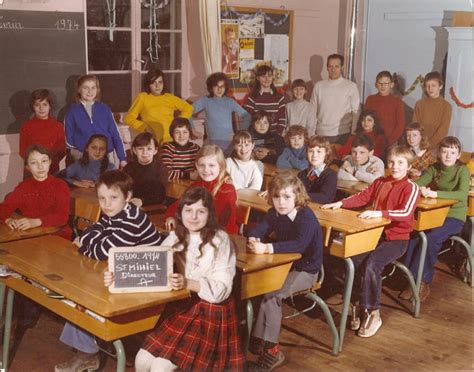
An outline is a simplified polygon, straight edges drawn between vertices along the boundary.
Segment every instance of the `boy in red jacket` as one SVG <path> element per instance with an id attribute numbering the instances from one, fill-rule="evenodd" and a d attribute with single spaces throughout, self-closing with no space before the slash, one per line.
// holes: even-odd
<path id="1" fill-rule="evenodd" d="M 358 331 L 358 337 L 370 337 L 376 334 L 382 323 L 380 315 L 380 301 L 382 282 L 381 274 L 385 266 L 402 256 L 407 249 L 410 235 L 413 228 L 414 214 L 420 194 L 418 186 L 406 176 L 415 157 L 409 148 L 398 146 L 390 149 L 387 157 L 390 176 L 378 178 L 364 191 L 335 203 L 323 205 L 323 209 L 353 208 L 368 205 L 373 205 L 373 210 L 366 210 L 358 216 L 363 219 L 384 217 L 392 221 L 384 230 L 384 234 L 374 251 L 355 256 L 352 258 L 356 267 L 364 261 L 363 271 L 358 270 L 363 276 L 359 299 L 360 306 L 364 311 L 364 318 L 361 323 L 357 315 L 351 323 L 351 328 Z M 359 314 L 354 308 L 353 314 Z"/>

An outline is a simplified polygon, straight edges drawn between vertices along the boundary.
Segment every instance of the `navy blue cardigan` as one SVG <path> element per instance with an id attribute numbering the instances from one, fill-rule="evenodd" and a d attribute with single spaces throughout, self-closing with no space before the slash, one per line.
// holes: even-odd
<path id="1" fill-rule="evenodd" d="M 307 175 L 309 171 L 309 168 L 301 171 L 298 173 L 298 177 L 303 183 L 308 194 L 313 202 L 324 204 L 331 203 L 335 201 L 337 189 L 337 173 L 327 166 L 321 173 L 319 177 L 312 181 L 310 181 Z"/>
<path id="2" fill-rule="evenodd" d="M 263 221 L 252 230 L 249 235 L 251 237 L 260 238 L 262 242 L 273 244 L 274 253 L 289 253 L 296 252 L 302 254 L 302 258 L 294 262 L 293 269 L 297 271 L 305 271 L 309 273 L 315 274 L 319 272 L 321 268 L 323 259 L 323 244 L 322 231 L 318 221 L 313 211 L 308 207 L 304 207 L 299 209 L 293 222 L 285 215 L 279 215 L 274 208 L 270 208 Z"/>

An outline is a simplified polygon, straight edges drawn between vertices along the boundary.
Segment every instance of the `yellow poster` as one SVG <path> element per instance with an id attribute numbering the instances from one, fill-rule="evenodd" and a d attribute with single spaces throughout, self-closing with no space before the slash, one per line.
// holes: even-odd
<path id="1" fill-rule="evenodd" d="M 239 40 L 240 54 L 240 58 L 241 60 L 248 59 L 254 59 L 255 57 L 255 39 L 251 38 L 242 38 L 240 39 Z"/>

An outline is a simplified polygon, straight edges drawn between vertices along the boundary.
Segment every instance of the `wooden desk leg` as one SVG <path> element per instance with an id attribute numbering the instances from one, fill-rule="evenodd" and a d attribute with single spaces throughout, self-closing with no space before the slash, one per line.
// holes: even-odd
<path id="1" fill-rule="evenodd" d="M 115 341 L 114 340 L 113 344 L 116 350 L 117 360 L 117 372 L 125 372 L 126 360 L 125 352 L 123 344 L 121 340 L 120 339 Z"/>
<path id="2" fill-rule="evenodd" d="M 2 369 L 6 372 L 8 369 L 9 350 L 10 344 L 11 327 L 13 310 L 14 295 L 15 291 L 9 288 L 8 287 L 7 294 L 7 301 L 5 318 L 4 331 L 3 348 L 3 352 L 1 364 Z"/>
<path id="3" fill-rule="evenodd" d="M 344 292 L 343 305 L 339 327 L 339 352 L 342 352 L 345 331 L 347 318 L 351 296 L 354 278 L 354 271 L 355 273 L 354 265 L 352 259 L 349 257 L 345 259 L 346 265 L 346 276 L 345 287 Z"/>
<path id="4" fill-rule="evenodd" d="M 245 352 L 247 352 L 249 347 L 253 322 L 254 315 L 252 302 L 250 298 L 248 298 L 246 304 L 247 325 L 247 331 L 248 331 L 247 335 L 245 349 L 244 347 Z"/>

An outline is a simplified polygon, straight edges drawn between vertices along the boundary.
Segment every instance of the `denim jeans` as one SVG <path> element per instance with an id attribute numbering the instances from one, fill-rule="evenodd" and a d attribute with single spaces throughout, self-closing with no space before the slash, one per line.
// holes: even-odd
<path id="1" fill-rule="evenodd" d="M 353 294 L 359 296 L 359 303 L 361 307 L 370 311 L 380 309 L 380 300 L 382 285 L 382 272 L 385 266 L 396 260 L 403 255 L 407 248 L 408 240 L 392 240 L 394 241 L 381 240 L 374 251 L 362 254 L 352 257 L 354 264 L 357 269 Z"/>
<path id="2" fill-rule="evenodd" d="M 464 222 L 458 219 L 448 217 L 442 226 L 425 231 L 427 239 L 427 252 L 423 270 L 422 282 L 431 283 L 432 281 L 434 270 L 434 266 L 436 262 L 438 253 L 441 248 L 443 243 L 451 236 L 460 233 L 463 227 Z M 417 276 L 420 258 L 420 249 L 418 249 L 420 241 L 419 236 L 410 240 L 404 261 L 405 265 L 409 268 L 414 276 Z"/>

